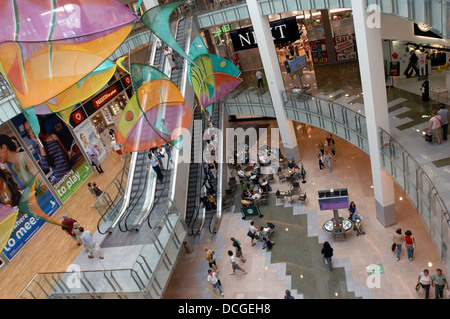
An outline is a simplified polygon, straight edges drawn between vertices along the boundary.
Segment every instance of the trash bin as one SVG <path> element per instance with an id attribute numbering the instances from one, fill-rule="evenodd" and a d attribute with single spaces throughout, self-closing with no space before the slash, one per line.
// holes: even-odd
<path id="1" fill-rule="evenodd" d="M 187 253 L 189 254 L 193 253 L 193 249 L 192 247 L 188 241 L 184 241 L 183 245 L 184 245 L 186 252 Z"/>

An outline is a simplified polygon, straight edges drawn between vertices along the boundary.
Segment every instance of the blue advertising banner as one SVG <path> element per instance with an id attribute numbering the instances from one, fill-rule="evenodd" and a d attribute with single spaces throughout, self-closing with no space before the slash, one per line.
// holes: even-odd
<path id="1" fill-rule="evenodd" d="M 18 206 L 22 191 L 29 182 L 39 172 L 31 159 L 7 124 L 3 124 L 0 128 L 0 203 L 11 206 Z M 3 251 L 4 254 L 10 261 L 38 231 L 44 225 L 44 221 L 35 218 L 35 217 L 24 214 L 19 214 L 15 227 Z M 38 204 L 44 213 L 51 217 L 60 207 L 57 201 L 49 189 L 44 181 L 43 176 L 39 175 L 36 184 L 36 197 Z"/>

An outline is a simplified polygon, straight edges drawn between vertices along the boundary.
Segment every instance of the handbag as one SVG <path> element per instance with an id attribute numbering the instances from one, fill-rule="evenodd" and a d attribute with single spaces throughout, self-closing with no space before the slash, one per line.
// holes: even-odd
<path id="1" fill-rule="evenodd" d="M 421 286 L 420 282 L 419 284 L 418 282 L 415 288 L 416 292 L 418 293 Z"/>
<path id="2" fill-rule="evenodd" d="M 425 140 L 428 142 L 432 142 L 432 135 L 427 133 L 425 136 Z"/>
<path id="3" fill-rule="evenodd" d="M 391 247 L 391 250 L 394 252 L 396 248 L 397 245 L 395 244 L 397 243 L 393 243 Z"/>
<path id="4" fill-rule="evenodd" d="M 255 234 L 253 233 L 249 230 L 247 234 L 247 236 L 248 236 L 253 239 L 255 238 Z"/>

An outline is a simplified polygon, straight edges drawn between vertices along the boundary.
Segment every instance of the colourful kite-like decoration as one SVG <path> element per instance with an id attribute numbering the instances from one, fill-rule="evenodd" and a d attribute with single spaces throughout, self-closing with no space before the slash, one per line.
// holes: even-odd
<path id="1" fill-rule="evenodd" d="M 58 95 L 46 102 L 34 107 L 35 114 L 44 114 L 55 113 L 69 125 L 69 122 L 71 113 L 77 104 L 84 101 L 92 96 L 105 86 L 114 75 L 118 64 L 106 59 L 103 63 L 92 72 L 75 84 Z"/>
<path id="2" fill-rule="evenodd" d="M 31 180 L 23 191 L 20 199 L 18 207 L 20 212 L 28 215 L 33 216 L 36 218 L 44 221 L 50 223 L 60 226 L 66 227 L 60 223 L 49 216 L 40 208 L 35 195 L 35 187 L 38 175 L 36 174 L 32 180 Z"/>
<path id="3" fill-rule="evenodd" d="M 64 101 L 57 103 L 69 104 L 72 94 L 59 95 L 76 84 L 84 86 L 89 82 L 86 77 L 102 64 L 128 36 L 138 19 L 137 15 L 123 5 L 113 0 L 50 0 L 46 1 L 26 0 L 0 0 L 0 4 L 2 8 L 0 15 L 0 24 L 2 28 L 0 35 L 0 71 L 8 81 L 21 107 L 25 109 L 44 103 L 57 96 Z M 62 109 L 57 109 L 53 112 L 62 111 Z"/>
<path id="4" fill-rule="evenodd" d="M 159 5 L 152 8 L 146 11 L 140 18 L 141 22 L 149 29 L 162 41 L 168 46 L 178 53 L 184 58 L 194 64 L 195 64 L 180 46 L 173 35 L 170 31 L 170 17 L 174 10 L 184 3 L 186 1 L 177 1 L 175 2 L 170 2 Z"/>
<path id="5" fill-rule="evenodd" d="M 231 92 L 242 83 L 242 79 L 238 78 L 241 72 L 240 69 L 227 59 L 216 55 L 207 53 L 206 46 L 198 35 L 194 40 L 189 50 L 189 55 L 196 64 L 195 65 L 188 62 L 188 72 L 189 80 L 203 110 L 217 102 Z"/>
<path id="6" fill-rule="evenodd" d="M 14 228 L 18 213 L 17 207 L 13 207 L 1 204 L 0 205 L 0 251 L 2 251 L 6 245 L 9 239 Z"/>
<path id="7" fill-rule="evenodd" d="M 181 93 L 177 87 L 166 75 L 156 68 L 145 64 L 131 63 L 129 73 L 131 74 L 132 82 L 135 94 L 131 98 L 124 109 L 120 118 L 116 134 L 117 142 L 124 145 L 124 152 L 133 152 L 153 148 L 168 143 L 177 142 L 189 127 L 191 120 L 191 115 L 189 110 Z"/>

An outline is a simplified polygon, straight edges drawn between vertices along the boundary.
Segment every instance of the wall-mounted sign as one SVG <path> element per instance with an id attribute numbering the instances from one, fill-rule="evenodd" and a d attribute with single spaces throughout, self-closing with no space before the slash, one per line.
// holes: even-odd
<path id="1" fill-rule="evenodd" d="M 293 42 L 300 39 L 300 34 L 297 23 L 296 18 L 292 16 L 292 18 L 283 19 L 283 20 L 272 21 L 270 24 L 273 39 L 275 44 L 284 44 L 288 42 Z M 236 51 L 245 50 L 258 47 L 257 40 L 254 31 L 252 27 L 249 27 L 231 31 L 230 34 L 235 52 Z"/>
<path id="2" fill-rule="evenodd" d="M 335 46 L 336 60 L 339 62 L 354 59 L 358 58 L 357 57 L 357 53 L 355 40 L 355 36 L 351 34 L 350 35 L 340 36 L 335 37 L 334 40 Z"/>
<path id="3" fill-rule="evenodd" d="M 214 34 L 215 37 L 219 36 L 224 33 L 229 33 L 232 29 L 232 25 L 230 24 L 227 24 L 223 25 L 217 28 L 217 30 Z"/>
<path id="4" fill-rule="evenodd" d="M 119 93 L 119 91 L 116 85 L 113 85 L 107 90 L 99 96 L 92 100 L 92 103 L 97 110 L 99 108 L 106 103 Z"/>

